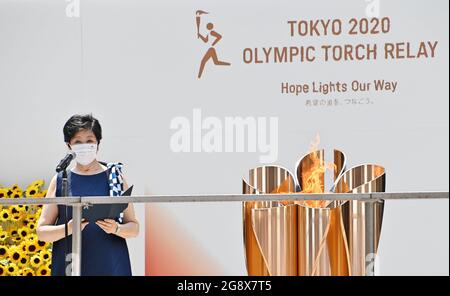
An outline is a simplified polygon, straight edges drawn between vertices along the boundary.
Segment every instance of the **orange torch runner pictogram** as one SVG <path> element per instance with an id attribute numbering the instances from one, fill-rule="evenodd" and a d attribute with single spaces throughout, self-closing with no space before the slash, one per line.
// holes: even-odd
<path id="1" fill-rule="evenodd" d="M 203 15 L 207 14 L 209 13 L 201 10 L 196 11 L 197 38 L 201 39 L 204 43 L 208 43 L 209 39 L 209 35 L 215 38 L 210 47 L 202 59 L 200 65 L 198 76 L 199 80 L 201 78 L 206 64 L 212 58 L 214 65 L 225 66 L 230 66 L 231 64 L 227 62 L 221 61 L 218 58 L 217 53 L 215 47 L 222 38 L 222 35 L 212 29 L 214 29 L 214 23 L 209 23 L 205 26 L 209 32 L 204 37 L 200 32 L 201 23 L 201 19 Z"/>

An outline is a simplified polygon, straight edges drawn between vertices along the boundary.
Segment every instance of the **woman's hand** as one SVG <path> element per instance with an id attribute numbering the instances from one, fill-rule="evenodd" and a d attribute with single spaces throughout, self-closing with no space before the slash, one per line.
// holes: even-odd
<path id="1" fill-rule="evenodd" d="M 68 230 L 69 234 L 72 234 L 72 229 L 73 221 L 72 219 L 68 221 Z M 82 219 L 81 224 L 81 230 L 85 230 L 84 229 L 89 222 L 84 219 Z"/>
<path id="2" fill-rule="evenodd" d="M 117 222 L 115 220 L 110 219 L 106 219 L 102 220 L 99 220 L 95 223 L 107 233 L 110 234 L 114 234 L 117 232 L 118 228 L 119 227 Z"/>
<path id="3" fill-rule="evenodd" d="M 116 221 L 112 219 L 108 219 L 100 220 L 96 221 L 96 225 L 97 225 L 107 233 L 109 234 L 113 234 L 117 236 L 125 239 L 132 238 L 136 237 L 139 233 L 139 224 L 135 216 L 134 208 L 132 203 L 130 203 L 123 213 L 123 223 L 119 225 Z M 121 174 L 123 181 L 124 185 L 123 189 L 127 190 L 129 187 L 125 177 Z"/>

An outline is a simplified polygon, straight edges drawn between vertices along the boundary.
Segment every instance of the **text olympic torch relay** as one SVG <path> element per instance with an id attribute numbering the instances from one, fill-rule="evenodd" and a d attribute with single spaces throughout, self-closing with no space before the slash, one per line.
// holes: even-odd
<path id="1" fill-rule="evenodd" d="M 85 282 L 95 277 L 96 287 L 136 287 L 137 281 L 150 289 L 176 295 L 221 294 L 273 295 L 309 286 L 316 291 L 330 288 L 334 292 L 351 277 L 352 286 L 344 289 L 361 291 L 352 284 L 366 279 L 381 280 L 386 276 L 425 276 L 438 279 L 449 275 L 448 155 L 449 149 L 449 2 L 444 0 L 427 1 L 333 0 L 300 1 L 290 0 L 159 0 L 111 1 L 65 0 L 18 1 L 0 0 L 0 147 L 0 294 L 5 294 L 9 286 L 31 291 L 86 288 Z M 69 280 L 76 278 L 84 283 L 79 285 Z M 37 277 L 31 285 L 26 276 Z M 96 282 L 100 276 L 109 283 Z M 402 287 L 415 285 L 398 283 Z"/>

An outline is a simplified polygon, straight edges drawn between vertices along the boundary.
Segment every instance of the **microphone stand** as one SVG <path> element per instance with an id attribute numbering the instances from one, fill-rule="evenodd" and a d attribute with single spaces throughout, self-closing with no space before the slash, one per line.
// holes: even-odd
<path id="1" fill-rule="evenodd" d="M 67 255 L 69 254 L 68 233 L 68 207 L 66 204 L 64 207 L 64 220 L 65 228 L 64 226 L 65 232 L 65 253 L 64 251 L 65 272 L 67 269 L 67 263 L 71 260 L 68 260 Z M 65 167 L 62 172 L 62 184 L 61 191 L 62 197 L 68 197 L 69 195 L 69 188 L 67 170 Z"/>
<path id="2" fill-rule="evenodd" d="M 60 215 L 63 216 L 65 240 L 64 245 L 64 258 L 65 274 L 68 275 L 77 276 L 81 275 L 81 239 L 82 205 L 77 204 L 72 206 L 72 217 L 74 226 L 72 230 L 72 249 L 70 254 L 69 251 L 69 244 L 68 239 L 69 235 L 68 226 L 68 205 L 64 205 L 64 209 L 62 209 Z M 57 174 L 62 173 L 61 197 L 69 197 L 72 193 L 70 189 L 70 175 L 68 175 L 67 168 L 72 160 L 75 156 L 75 153 L 70 153 L 60 162 L 56 169 Z"/>

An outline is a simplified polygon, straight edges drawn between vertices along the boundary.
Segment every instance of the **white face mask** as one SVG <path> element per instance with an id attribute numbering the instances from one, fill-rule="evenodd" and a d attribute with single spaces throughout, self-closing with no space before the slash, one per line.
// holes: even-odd
<path id="1" fill-rule="evenodd" d="M 72 146 L 71 147 L 73 152 L 75 152 L 76 156 L 75 161 L 82 165 L 87 165 L 91 163 L 96 159 L 97 155 L 97 144 L 77 144 Z"/>

